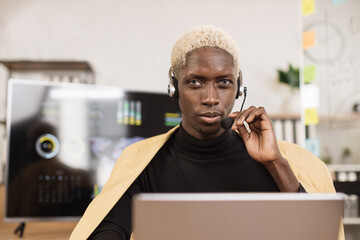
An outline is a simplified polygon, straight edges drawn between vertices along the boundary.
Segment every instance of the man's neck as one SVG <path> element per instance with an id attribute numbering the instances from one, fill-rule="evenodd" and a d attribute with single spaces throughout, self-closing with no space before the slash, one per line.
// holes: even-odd
<path id="1" fill-rule="evenodd" d="M 212 132 L 205 132 L 200 128 L 186 126 L 186 124 L 181 123 L 181 126 L 186 133 L 195 138 L 199 140 L 208 140 L 217 138 L 222 135 L 225 131 L 224 129 L 219 126 L 219 128 Z"/>

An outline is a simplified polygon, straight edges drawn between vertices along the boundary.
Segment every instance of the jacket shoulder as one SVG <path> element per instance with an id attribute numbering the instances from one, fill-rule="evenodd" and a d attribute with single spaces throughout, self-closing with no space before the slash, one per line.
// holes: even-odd
<path id="1" fill-rule="evenodd" d="M 283 141 L 278 141 L 279 149 L 282 155 L 288 162 L 294 173 L 297 178 L 308 192 L 334 192 L 333 182 L 327 167 L 325 163 L 317 157 L 310 152 L 299 145 Z"/>

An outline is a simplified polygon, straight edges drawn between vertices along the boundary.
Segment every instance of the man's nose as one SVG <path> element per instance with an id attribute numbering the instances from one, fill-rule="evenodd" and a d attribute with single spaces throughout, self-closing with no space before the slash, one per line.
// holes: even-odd
<path id="1" fill-rule="evenodd" d="M 218 97 L 217 87 L 212 84 L 208 84 L 210 85 L 207 85 L 203 93 L 202 104 L 205 105 L 209 105 L 209 106 L 213 105 L 217 105 L 220 101 Z"/>

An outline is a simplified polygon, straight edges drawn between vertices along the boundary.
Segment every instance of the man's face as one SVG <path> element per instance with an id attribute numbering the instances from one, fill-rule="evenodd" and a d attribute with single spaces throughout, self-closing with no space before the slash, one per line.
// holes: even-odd
<path id="1" fill-rule="evenodd" d="M 219 137 L 224 131 L 220 125 L 220 121 L 229 114 L 233 107 L 237 90 L 237 85 L 236 78 L 237 74 L 231 56 L 223 50 L 215 48 L 202 48 L 194 51 L 188 55 L 186 66 L 177 73 L 179 96 L 179 103 L 182 113 L 182 127 L 192 136 L 199 139 L 209 139 Z"/>

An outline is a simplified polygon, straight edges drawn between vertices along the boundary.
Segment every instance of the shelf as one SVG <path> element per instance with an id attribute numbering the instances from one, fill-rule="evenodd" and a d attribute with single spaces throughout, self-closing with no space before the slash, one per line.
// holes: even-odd
<path id="1" fill-rule="evenodd" d="M 351 112 L 351 113 L 335 115 L 331 116 L 327 115 L 319 115 L 319 121 L 334 121 L 334 120 L 347 122 L 348 121 L 356 121 L 360 120 L 360 113 L 356 112 Z"/>
<path id="2" fill-rule="evenodd" d="M 272 120 L 300 120 L 300 114 L 297 114 L 293 113 L 295 114 L 268 114 L 269 118 Z"/>
<path id="3" fill-rule="evenodd" d="M 329 171 L 342 172 L 360 172 L 360 164 L 328 164 L 327 166 L 329 170 Z"/>
<path id="4" fill-rule="evenodd" d="M 89 63 L 85 61 L 25 61 L 27 60 L 16 61 L 0 60 L 0 64 L 2 64 L 6 66 L 10 71 L 34 71 L 55 70 L 76 70 L 87 71 L 92 72 L 92 69 Z"/>
<path id="5" fill-rule="evenodd" d="M 344 219 L 343 217 L 343 224 L 346 225 L 360 225 L 360 217 L 355 218 L 355 217 L 350 218 L 349 216 L 349 218 L 345 217 Z"/>

